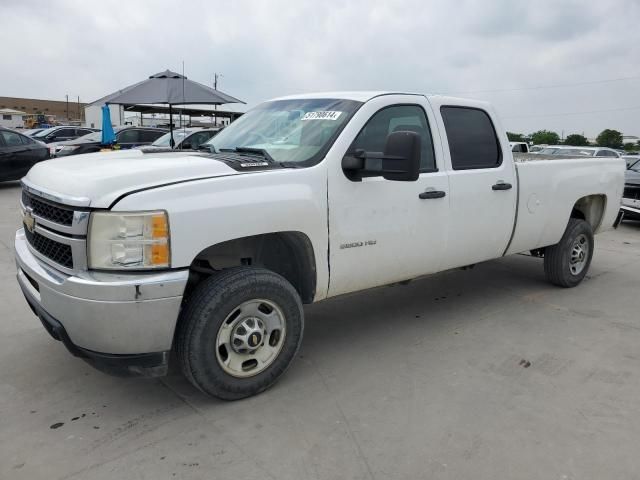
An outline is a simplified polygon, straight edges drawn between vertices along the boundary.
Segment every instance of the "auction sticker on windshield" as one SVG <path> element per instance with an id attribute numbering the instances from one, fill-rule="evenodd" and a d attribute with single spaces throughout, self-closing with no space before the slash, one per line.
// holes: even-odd
<path id="1" fill-rule="evenodd" d="M 314 111 L 308 112 L 301 118 L 302 121 L 311 120 L 337 120 L 342 113 L 341 111 Z"/>

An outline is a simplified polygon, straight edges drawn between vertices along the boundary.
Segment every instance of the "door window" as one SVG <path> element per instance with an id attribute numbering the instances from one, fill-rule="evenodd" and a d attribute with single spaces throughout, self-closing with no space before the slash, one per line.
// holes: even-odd
<path id="1" fill-rule="evenodd" d="M 146 130 L 142 130 L 140 131 L 139 132 L 139 138 L 141 143 L 151 143 L 167 132 L 162 131 Z"/>
<path id="2" fill-rule="evenodd" d="M 421 138 L 421 172 L 432 172 L 437 170 L 430 128 L 425 112 L 419 105 L 398 105 L 384 108 L 373 115 L 357 136 L 349 149 L 349 153 L 355 153 L 356 150 L 361 149 L 367 152 L 384 152 L 387 136 L 391 133 L 399 131 L 411 131 L 419 134 Z"/>
<path id="3" fill-rule="evenodd" d="M 198 132 L 192 135 L 192 136 L 186 140 L 190 144 L 190 148 L 196 150 L 202 144 L 207 141 L 212 137 L 215 132 L 211 131 L 204 131 L 202 132 Z"/>
<path id="4" fill-rule="evenodd" d="M 57 131 L 53 134 L 53 138 L 68 138 L 75 137 L 75 129 L 73 128 L 65 128 Z"/>
<path id="5" fill-rule="evenodd" d="M 501 150 L 495 130 L 490 118 L 486 112 L 475 108 L 451 106 L 442 106 L 441 110 L 449 145 L 453 170 L 492 168 L 498 167 L 501 163 L 502 159 Z"/>
<path id="6" fill-rule="evenodd" d="M 119 133 L 117 137 L 117 142 L 121 144 L 126 143 L 139 143 L 139 131 L 134 129 L 128 129 L 130 130 L 125 130 Z"/>
<path id="7" fill-rule="evenodd" d="M 21 146 L 22 144 L 21 136 L 13 132 L 6 130 L 0 130 L 0 135 L 3 138 L 5 146 L 10 147 Z"/>

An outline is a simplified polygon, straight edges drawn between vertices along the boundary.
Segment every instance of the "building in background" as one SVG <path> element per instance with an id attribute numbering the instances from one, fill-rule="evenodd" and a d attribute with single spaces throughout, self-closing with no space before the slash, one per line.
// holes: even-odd
<path id="1" fill-rule="evenodd" d="M 77 124 L 79 125 L 84 123 L 84 112 L 85 104 L 70 100 L 66 101 L 11 97 L 4 97 L 0 96 L 0 110 L 5 109 L 17 110 L 26 115 L 42 114 L 49 118 L 54 117 L 56 122 L 62 124 Z"/>
<path id="2" fill-rule="evenodd" d="M 0 108 L 0 126 L 10 128 L 22 128 L 24 123 L 23 117 L 26 116 L 26 112 L 18 110 L 7 108 Z"/>

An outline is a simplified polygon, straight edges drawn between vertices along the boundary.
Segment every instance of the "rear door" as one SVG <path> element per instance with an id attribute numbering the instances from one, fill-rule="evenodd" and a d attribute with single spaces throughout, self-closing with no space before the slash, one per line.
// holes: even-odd
<path id="1" fill-rule="evenodd" d="M 448 241 L 442 267 L 451 268 L 470 264 L 502 256 L 509 242 L 514 227 L 517 193 L 517 181 L 511 152 L 506 136 L 497 134 L 502 131 L 488 105 L 480 102 L 470 107 L 467 101 L 451 100 L 441 97 L 431 97 L 431 101 L 437 111 L 445 148 L 449 178 L 450 198 L 450 214 L 448 222 Z"/>

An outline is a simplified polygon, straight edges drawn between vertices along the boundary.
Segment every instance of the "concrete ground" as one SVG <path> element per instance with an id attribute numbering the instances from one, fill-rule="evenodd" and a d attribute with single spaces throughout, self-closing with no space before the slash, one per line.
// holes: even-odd
<path id="1" fill-rule="evenodd" d="M 587 281 L 575 289 L 559 289 L 544 282 L 541 260 L 520 255 L 483 264 L 470 271 L 447 272 L 403 286 L 389 287 L 327 301 L 307 308 L 307 329 L 298 360 L 274 388 L 255 398 L 229 403 L 213 400 L 196 391 L 178 373 L 161 380 L 119 379 L 104 375 L 68 354 L 62 344 L 51 339 L 25 304 L 14 279 L 12 239 L 18 224 L 18 184 L 0 185 L 0 479 L 316 479 L 638 479 L 640 473 L 640 224 L 630 224 L 597 237 L 597 249 Z"/>

